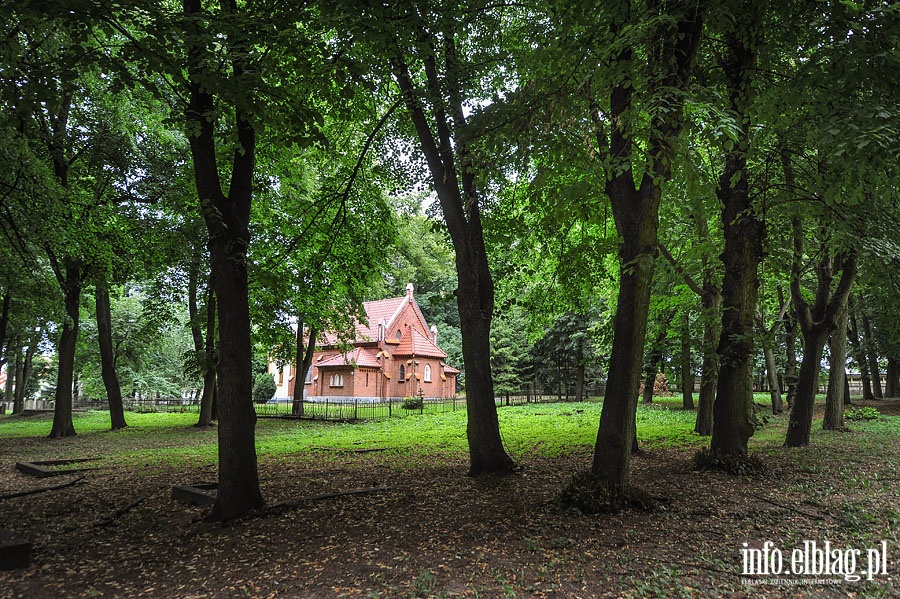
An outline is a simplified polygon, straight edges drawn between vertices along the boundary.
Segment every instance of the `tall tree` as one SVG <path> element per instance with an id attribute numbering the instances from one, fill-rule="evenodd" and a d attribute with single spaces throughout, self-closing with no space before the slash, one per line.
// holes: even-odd
<path id="1" fill-rule="evenodd" d="M 785 446 L 796 447 L 809 445 L 814 403 L 818 384 L 819 365 L 826 340 L 838 326 L 838 317 L 846 308 L 847 300 L 856 275 L 857 253 L 852 250 L 845 253 L 834 253 L 826 246 L 820 249 L 820 257 L 815 266 L 816 284 L 813 304 L 808 303 L 801 286 L 802 268 L 804 257 L 804 233 L 800 219 L 795 217 L 793 221 L 794 239 L 794 264 L 792 269 L 791 294 L 796 316 L 802 333 L 803 355 L 798 375 L 797 394 L 791 412 Z M 841 277 L 834 283 L 839 272 Z"/>
<path id="2" fill-rule="evenodd" d="M 726 21 L 724 34 L 725 56 L 722 64 L 728 99 L 727 110 L 735 121 L 737 131 L 734 139 L 724 145 L 725 161 L 716 192 L 722 205 L 721 217 L 725 244 L 721 258 L 724 265 L 724 277 L 722 287 L 722 329 L 717 351 L 720 362 L 710 449 L 715 453 L 730 456 L 741 456 L 747 454 L 747 442 L 753 433 L 752 392 L 751 386 L 754 320 L 757 307 L 759 281 L 758 266 L 763 254 L 764 223 L 753 201 L 748 161 L 751 149 L 751 111 L 753 104 L 753 85 L 758 55 L 762 42 L 759 22 L 762 17 L 759 4 L 751 0 L 740 3 L 740 10 L 735 12 L 733 22 Z"/>
<path id="3" fill-rule="evenodd" d="M 219 330 L 218 367 L 218 406 L 219 484 L 211 518 L 229 520 L 262 507 L 264 503 L 259 485 L 255 441 L 256 414 L 251 400 L 251 353 L 247 251 L 250 244 L 249 225 L 257 136 L 251 113 L 253 97 L 248 70 L 252 72 L 253 51 L 247 33 L 236 23 L 244 20 L 236 2 L 223 0 L 218 15 L 204 10 L 200 0 L 184 0 L 185 47 L 188 75 L 186 85 L 189 96 L 185 114 L 201 211 L 207 226 L 212 288 L 216 294 Z M 230 105 L 232 130 L 237 140 L 230 161 L 231 178 L 226 192 L 221 179 L 216 129 L 219 122 L 216 109 L 216 99 Z M 212 38 L 218 34 L 227 41 L 222 47 L 224 64 L 212 58 L 216 51 Z M 233 96 L 207 84 L 217 77 L 231 84 Z"/>
<path id="4" fill-rule="evenodd" d="M 638 386 L 642 363 L 654 259 L 657 251 L 658 212 L 663 182 L 668 179 L 675 147 L 683 126 L 682 105 L 700 39 L 703 17 L 700 3 L 688 2 L 660 4 L 649 2 L 643 8 L 624 2 L 608 16 L 609 40 L 615 42 L 614 54 L 608 57 L 611 73 L 599 68 L 595 99 L 591 93 L 591 115 L 595 123 L 598 151 L 607 170 L 605 190 L 610 200 L 614 219 L 621 241 L 619 249 L 620 275 L 609 373 L 591 471 L 600 486 L 606 489 L 612 508 L 623 506 L 628 485 Z M 649 115 L 649 133 L 642 153 L 630 115 L 642 107 Z M 644 32 L 646 49 L 622 35 L 635 27 Z M 601 112 L 600 94 L 605 86 L 600 82 L 613 73 L 612 84 L 604 91 L 608 95 Z M 646 77 L 644 94 L 638 94 L 632 80 Z M 638 58 L 646 55 L 646 64 Z"/>
<path id="5" fill-rule="evenodd" d="M 112 323 L 108 283 L 104 280 L 97 280 L 95 293 L 97 328 L 102 367 L 102 375 L 106 389 L 111 421 L 111 428 L 115 430 L 127 427 L 124 413 L 124 408 L 121 387 L 116 369 L 116 363 L 112 339 Z"/>
<path id="6" fill-rule="evenodd" d="M 474 36 L 494 36 L 496 22 L 489 11 L 478 7 L 470 11 L 440 5 L 419 7 L 411 3 L 371 9 L 371 18 L 362 25 L 378 32 L 381 41 L 380 54 L 386 58 L 415 133 L 418 147 L 422 153 L 456 253 L 457 297 L 466 385 L 467 427 L 470 461 L 469 475 L 510 472 L 514 466 L 502 443 L 496 409 L 490 359 L 490 331 L 494 310 L 494 284 L 485 247 L 482 217 L 483 192 L 478 187 L 478 174 L 485 166 L 473 151 L 477 135 L 471 126 L 467 106 L 483 92 L 476 88 L 478 64 L 468 49 L 480 44 Z M 489 48 L 487 38 L 480 47 Z"/>

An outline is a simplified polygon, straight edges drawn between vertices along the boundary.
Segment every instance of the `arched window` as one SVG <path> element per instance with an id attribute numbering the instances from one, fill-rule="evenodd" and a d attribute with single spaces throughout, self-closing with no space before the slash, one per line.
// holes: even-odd
<path id="1" fill-rule="evenodd" d="M 344 383 L 342 374 L 332 374 L 330 377 L 330 383 L 329 383 L 331 387 L 343 387 L 343 383 Z"/>
<path id="2" fill-rule="evenodd" d="M 427 364 L 424 367 L 423 374 L 423 378 L 424 382 L 431 382 L 431 366 Z"/>
<path id="3" fill-rule="evenodd" d="M 405 376 L 405 365 L 401 364 L 399 370 L 398 382 L 404 382 L 406 377 Z"/>
<path id="4" fill-rule="evenodd" d="M 399 328 L 396 332 L 396 338 L 398 341 L 401 340 L 402 334 L 402 332 Z"/>

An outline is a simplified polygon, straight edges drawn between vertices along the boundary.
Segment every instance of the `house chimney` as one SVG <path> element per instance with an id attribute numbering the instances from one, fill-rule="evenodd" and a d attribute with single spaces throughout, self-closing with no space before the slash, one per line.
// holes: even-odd
<path id="1" fill-rule="evenodd" d="M 438 331 L 436 326 L 432 325 L 430 328 L 431 338 L 432 344 L 433 342 L 436 346 L 437 345 L 437 341 Z"/>
<path id="2" fill-rule="evenodd" d="M 406 289 L 406 296 L 408 297 L 412 297 L 414 288 L 413 284 L 411 282 L 407 284 Z"/>

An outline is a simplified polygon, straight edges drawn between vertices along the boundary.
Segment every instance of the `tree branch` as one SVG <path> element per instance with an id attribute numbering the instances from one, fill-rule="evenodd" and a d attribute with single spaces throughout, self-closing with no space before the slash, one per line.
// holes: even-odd
<path id="1" fill-rule="evenodd" d="M 685 282 L 692 291 L 701 297 L 705 295 L 704 291 L 694 280 L 677 262 L 662 242 L 658 242 L 658 246 L 660 251 L 666 259 L 673 267 L 678 274 L 683 278 Z"/>

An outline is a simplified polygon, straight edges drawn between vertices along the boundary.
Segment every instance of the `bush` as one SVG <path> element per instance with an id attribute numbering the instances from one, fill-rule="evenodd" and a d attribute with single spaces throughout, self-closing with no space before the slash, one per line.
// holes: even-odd
<path id="1" fill-rule="evenodd" d="M 423 398 L 419 397 L 408 397 L 403 400 L 402 408 L 408 410 L 422 410 L 424 405 Z"/>
<path id="2" fill-rule="evenodd" d="M 277 388 L 273 375 L 269 373 L 255 373 L 253 379 L 252 395 L 254 403 L 265 403 L 275 395 Z"/>
<path id="3" fill-rule="evenodd" d="M 879 411 L 873 407 L 860 407 L 850 409 L 845 412 L 844 416 L 846 420 L 854 421 L 877 420 L 880 415 Z"/>

